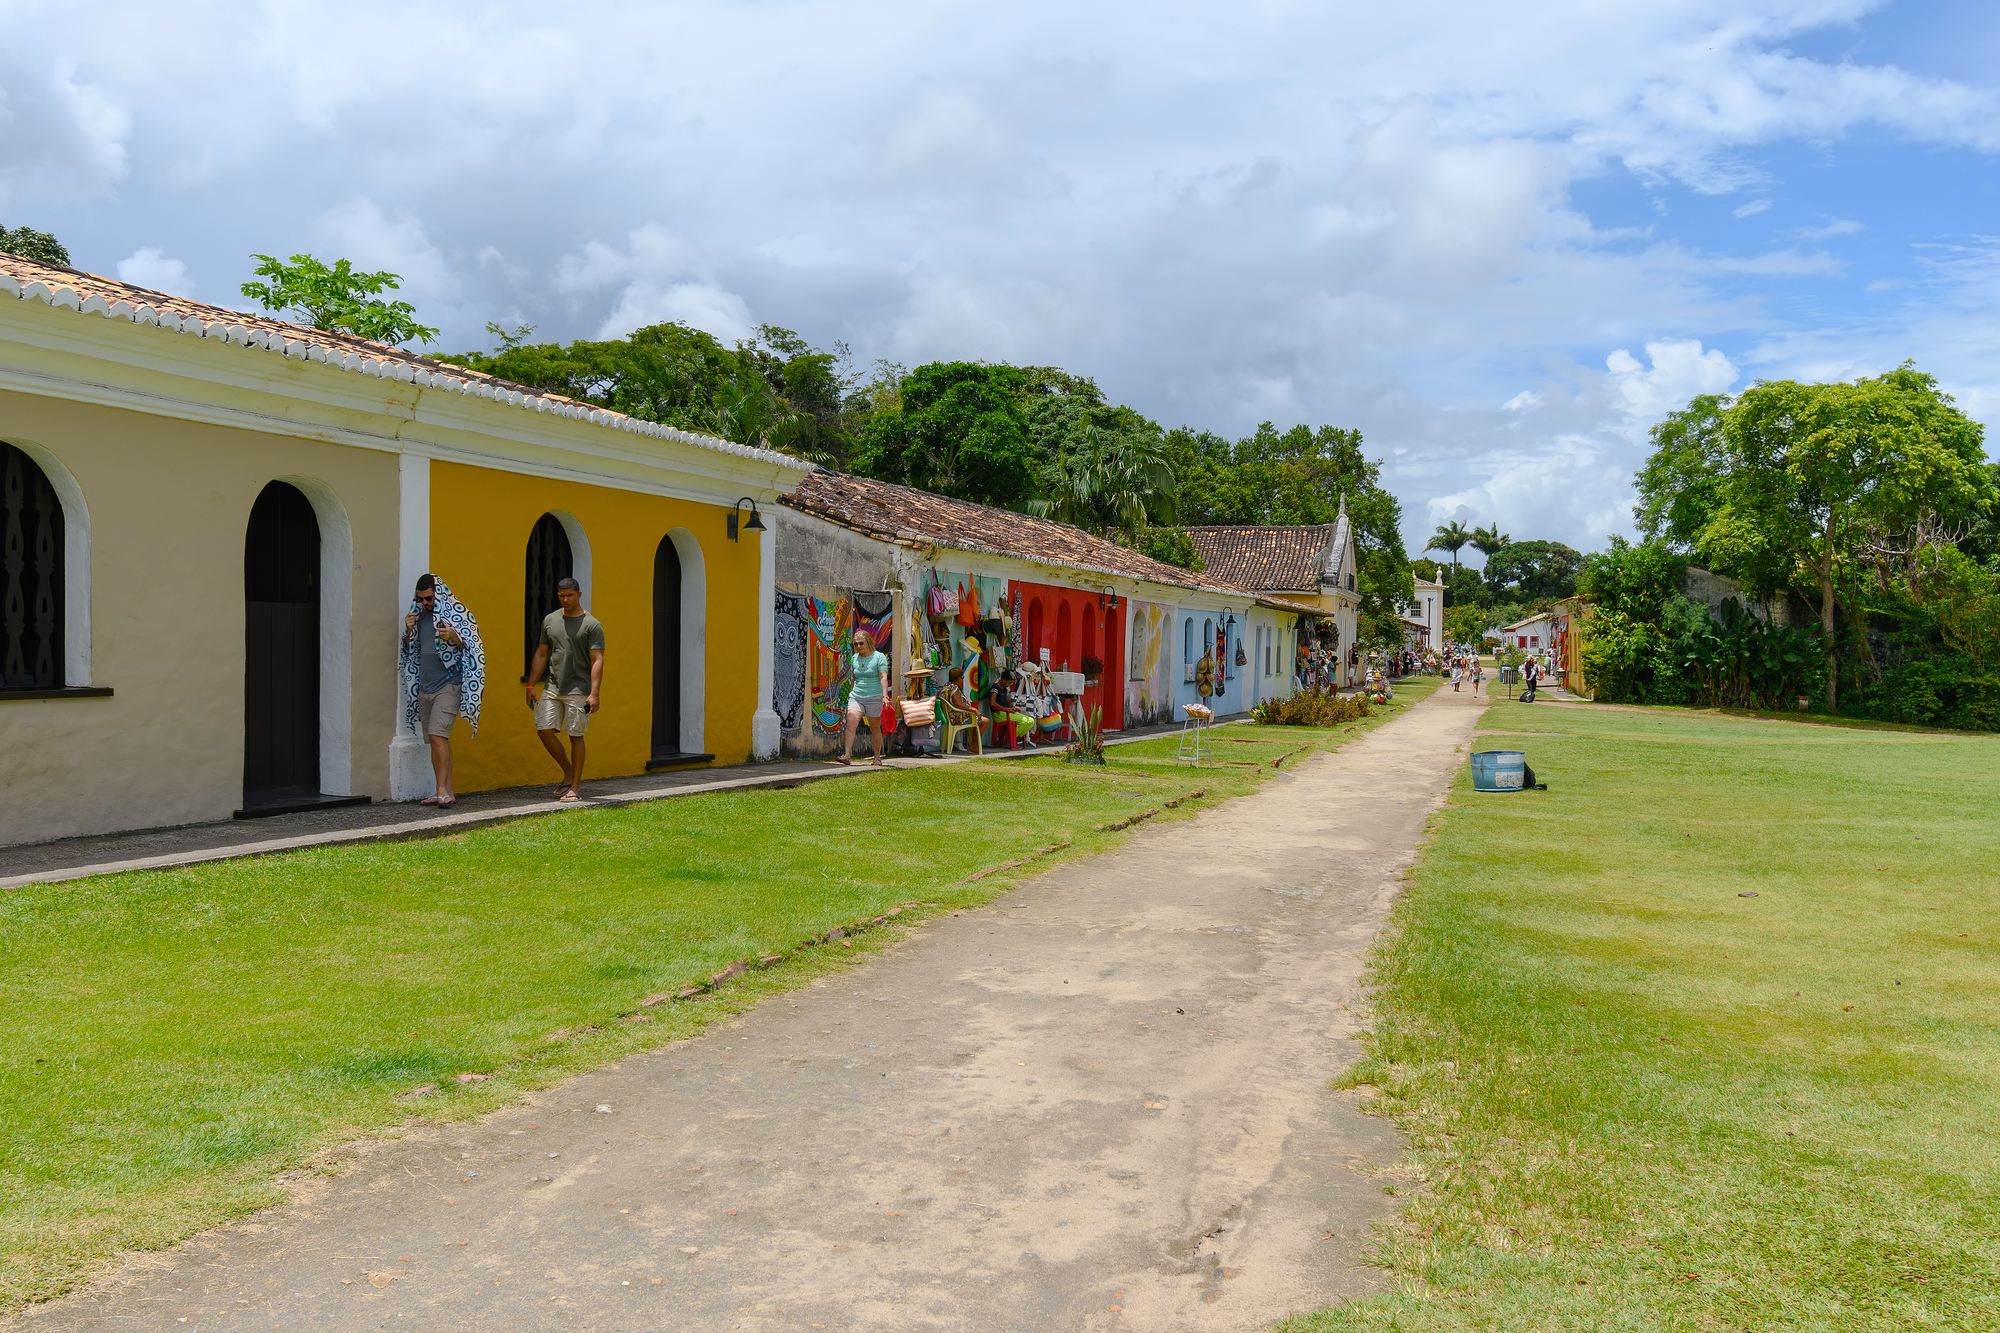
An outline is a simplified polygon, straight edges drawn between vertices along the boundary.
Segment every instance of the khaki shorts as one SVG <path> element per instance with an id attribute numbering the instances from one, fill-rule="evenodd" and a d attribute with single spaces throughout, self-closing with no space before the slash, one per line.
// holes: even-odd
<path id="1" fill-rule="evenodd" d="M 459 712 L 461 696 L 458 684 L 449 684 L 437 693 L 418 693 L 418 732 L 423 736 L 449 737 Z"/>
<path id="2" fill-rule="evenodd" d="M 559 730 L 572 737 L 582 737 L 586 733 L 590 716 L 587 707 L 587 694 L 558 695 L 545 689 L 538 700 L 534 714 L 535 725 L 538 732 Z"/>

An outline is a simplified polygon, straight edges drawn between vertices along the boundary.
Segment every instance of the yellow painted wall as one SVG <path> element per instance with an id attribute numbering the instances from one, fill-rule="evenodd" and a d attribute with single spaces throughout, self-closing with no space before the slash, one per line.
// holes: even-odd
<path id="1" fill-rule="evenodd" d="M 746 533 L 735 543 L 725 538 L 726 507 L 439 461 L 431 469 L 431 568 L 475 614 L 486 650 L 488 678 L 478 738 L 462 722 L 454 733 L 455 781 L 459 791 L 476 791 L 556 780 L 559 772 L 536 736 L 521 684 L 526 543 L 537 520 L 547 511 L 564 510 L 580 521 L 590 544 L 592 568 L 587 609 L 603 623 L 607 643 L 600 706 L 588 729 L 585 778 L 642 773 L 651 752 L 653 575 L 657 547 L 671 529 L 685 528 L 701 547 L 706 578 L 704 749 L 725 765 L 749 758 L 752 714 L 756 706 L 759 543 L 773 534 Z"/>
<path id="2" fill-rule="evenodd" d="M 267 482 L 289 476 L 319 481 L 336 492 L 352 533 L 351 791 L 386 799 L 395 689 L 398 465 L 395 454 L 199 423 L 34 395 L 0 392 L 0 438 L 47 449 L 76 477 L 88 509 L 91 537 L 92 684 L 113 688 L 112 698 L 0 701 L 0 843 L 228 818 L 242 800 L 245 662 L 244 550 L 251 507 Z"/>

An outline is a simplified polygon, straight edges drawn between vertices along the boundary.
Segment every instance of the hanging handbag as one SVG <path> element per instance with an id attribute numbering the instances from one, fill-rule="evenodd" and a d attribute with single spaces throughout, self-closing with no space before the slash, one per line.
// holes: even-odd
<path id="1" fill-rule="evenodd" d="M 1246 652 L 1243 646 L 1239 642 L 1235 656 L 1235 665 L 1240 668 L 1248 665 L 1248 660 Z"/>
<path id="2" fill-rule="evenodd" d="M 933 573 L 932 584 L 928 596 L 928 605 L 931 615 L 952 616 L 957 612 L 959 597 L 956 591 L 944 587 Z"/>
<path id="3" fill-rule="evenodd" d="M 958 585 L 956 617 L 958 623 L 967 628 L 976 627 L 980 619 L 978 603 L 978 590 L 975 582 L 969 595 L 963 584 Z"/>

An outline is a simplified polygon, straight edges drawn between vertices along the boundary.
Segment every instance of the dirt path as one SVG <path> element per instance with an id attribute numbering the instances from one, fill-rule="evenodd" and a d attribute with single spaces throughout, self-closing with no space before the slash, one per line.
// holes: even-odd
<path id="1" fill-rule="evenodd" d="M 425 1132 L 383 1147 L 302 1203 L 196 1239 L 24 1321 L 35 1329 L 1020 1330 L 1239 1330 L 1370 1289 L 1378 1279 L 1357 1263 L 1371 1224 L 1393 1205 L 1366 1169 L 1398 1155 L 1395 1131 L 1327 1088 L 1327 1077 L 1352 1059 L 1361 964 L 1429 814 L 1468 747 L 1479 707 L 1447 690 L 1381 729 L 1193 822 L 1146 830 L 1120 851 L 1055 869 L 984 908 L 918 928 L 915 939 L 843 976 L 774 1000 L 691 1041 L 581 1077 L 483 1123 Z"/>

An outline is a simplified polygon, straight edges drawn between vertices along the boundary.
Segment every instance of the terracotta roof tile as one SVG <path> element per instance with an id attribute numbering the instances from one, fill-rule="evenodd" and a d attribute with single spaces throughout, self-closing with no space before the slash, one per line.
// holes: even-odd
<path id="1" fill-rule="evenodd" d="M 74 269 L 44 264 L 0 251 L 0 296 L 37 299 L 86 313 L 119 317 L 388 378 L 425 383 L 527 408 L 585 420 L 609 428 L 666 438 L 805 471 L 814 465 L 789 455 L 654 423 L 385 344 L 199 302 Z"/>
<path id="2" fill-rule="evenodd" d="M 1202 526 L 1187 529 L 1208 570 L 1225 581 L 1261 591 L 1320 592 L 1322 571 L 1327 567 L 1330 546 L 1337 556 L 1345 547 L 1339 524 L 1316 525 Z"/>
<path id="3" fill-rule="evenodd" d="M 910 546 L 934 545 L 959 550 L 1010 556 L 1056 566 L 1241 597 L 1255 592 L 1212 575 L 1168 565 L 1068 524 L 942 496 L 878 480 L 822 469 L 803 480 L 797 489 L 780 500 L 785 505 L 841 525 Z M 1286 603 L 1288 609 L 1315 611 Z"/>

